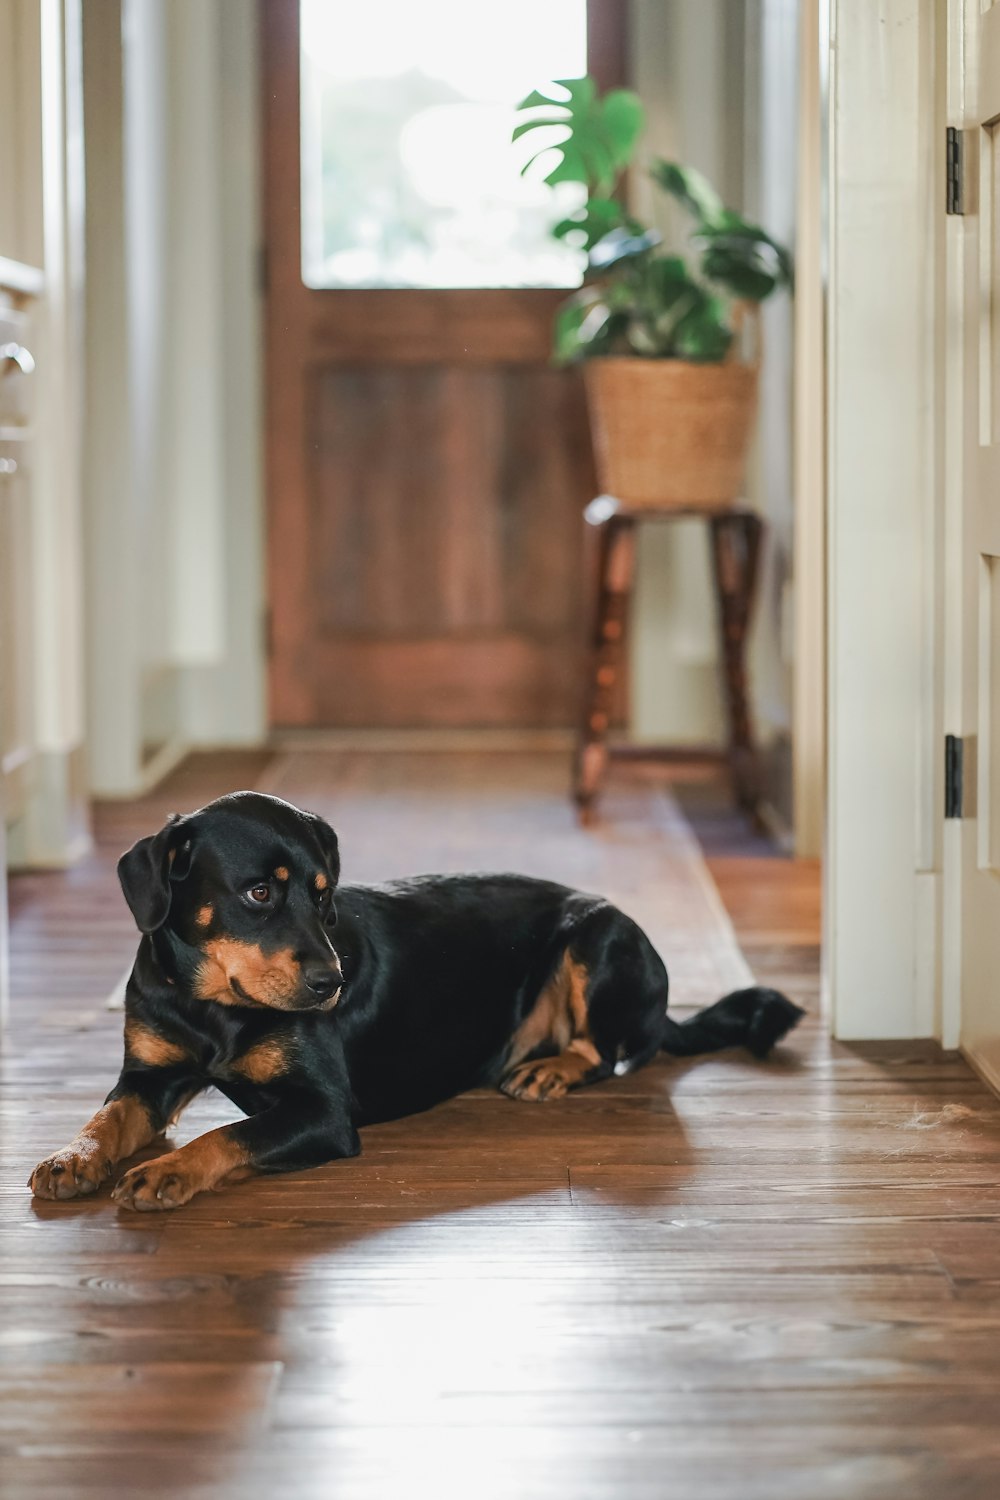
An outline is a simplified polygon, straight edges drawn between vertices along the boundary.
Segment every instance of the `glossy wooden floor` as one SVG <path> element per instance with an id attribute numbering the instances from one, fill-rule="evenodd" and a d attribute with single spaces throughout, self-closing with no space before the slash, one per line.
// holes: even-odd
<path id="1" fill-rule="evenodd" d="M 112 875 L 114 854 L 164 813 L 254 778 L 259 759 L 193 762 L 145 804 L 102 808 L 95 856 L 71 875 L 27 877 L 14 884 L 17 1008 L 4 1064 L 0 1494 L 37 1500 L 114 1496 L 255 1497 L 508 1497 L 512 1500 L 993 1500 L 1000 1477 L 1000 1106 L 963 1064 L 930 1046 L 831 1046 L 817 1017 L 818 871 L 774 858 L 723 811 L 717 786 L 693 773 L 679 790 L 758 975 L 783 984 L 814 1013 L 771 1064 L 733 1055 L 682 1065 L 668 1060 L 551 1106 L 519 1105 L 493 1094 L 469 1095 L 423 1117 L 367 1131 L 363 1157 L 310 1174 L 250 1183 L 150 1223 L 98 1203 L 31 1205 L 23 1184 L 34 1159 L 69 1138 L 111 1078 L 119 1019 L 95 1008 L 134 942 Z"/>

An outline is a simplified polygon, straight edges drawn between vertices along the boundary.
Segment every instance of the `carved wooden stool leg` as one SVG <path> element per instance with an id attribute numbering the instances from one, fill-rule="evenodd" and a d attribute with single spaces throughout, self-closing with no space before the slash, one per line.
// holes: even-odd
<path id="1" fill-rule="evenodd" d="M 714 577 L 717 599 L 729 740 L 729 758 L 735 798 L 741 807 L 753 813 L 760 800 L 760 772 L 749 705 L 746 653 L 747 636 L 757 579 L 760 545 L 763 527 L 760 518 L 747 512 L 713 514 L 710 521 Z"/>
<path id="2" fill-rule="evenodd" d="M 607 737 L 615 688 L 622 659 L 624 638 L 634 571 L 635 536 L 633 519 L 600 511 L 594 504 L 586 513 L 587 522 L 594 527 L 597 546 L 596 584 L 592 631 L 588 647 L 588 664 L 574 774 L 574 796 L 584 822 L 589 815 L 608 761 Z"/>

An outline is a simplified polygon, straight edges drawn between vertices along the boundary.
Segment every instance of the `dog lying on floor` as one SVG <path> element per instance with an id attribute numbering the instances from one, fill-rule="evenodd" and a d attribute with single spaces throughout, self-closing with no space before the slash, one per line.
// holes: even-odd
<path id="1" fill-rule="evenodd" d="M 120 1162 L 150 1144 L 198 1093 L 213 1083 L 248 1116 L 124 1172 L 112 1194 L 119 1205 L 136 1210 L 175 1209 L 198 1193 L 258 1172 L 291 1171 L 359 1153 L 358 1127 L 422 1110 L 475 1086 L 493 1085 L 517 1100 L 541 1101 L 643 1066 L 661 1050 L 683 1057 L 741 1044 L 762 1058 L 804 1013 L 774 989 L 744 988 L 679 1025 L 666 1012 L 668 981 L 664 965 L 643 930 L 607 901 L 543 880 L 511 875 L 426 876 L 340 890 L 337 835 L 324 820 L 272 796 L 242 791 L 222 798 L 137 842 L 118 862 L 121 885 L 142 936 L 126 995 L 124 1064 L 108 1100 L 70 1145 L 36 1166 L 28 1185 L 39 1198 L 64 1199 L 94 1193 Z"/>

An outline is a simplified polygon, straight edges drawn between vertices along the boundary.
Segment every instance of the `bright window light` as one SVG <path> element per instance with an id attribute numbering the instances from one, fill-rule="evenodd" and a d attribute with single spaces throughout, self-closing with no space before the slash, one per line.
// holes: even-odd
<path id="1" fill-rule="evenodd" d="M 465 0 L 377 0 L 300 0 L 302 109 L 302 217 L 303 279 L 312 287 L 563 287 L 579 285 L 583 267 L 581 254 L 550 239 L 550 227 L 583 202 L 583 189 L 564 183 L 554 192 L 541 180 L 546 167 L 540 162 L 522 179 L 519 168 L 537 146 L 511 142 L 515 103 L 534 88 L 586 72 L 586 0 L 508 0 L 496 7 Z"/>

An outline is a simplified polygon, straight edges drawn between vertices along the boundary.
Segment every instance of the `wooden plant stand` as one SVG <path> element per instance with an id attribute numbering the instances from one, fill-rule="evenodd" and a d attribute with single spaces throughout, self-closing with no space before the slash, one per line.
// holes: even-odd
<path id="1" fill-rule="evenodd" d="M 698 507 L 632 508 L 604 494 L 590 503 L 583 516 L 596 544 L 596 579 L 582 715 L 574 767 L 574 798 L 585 822 L 591 814 L 609 759 L 608 733 L 615 689 L 623 662 L 624 637 L 633 589 L 637 527 L 644 520 L 700 516 L 709 524 L 728 735 L 727 755 L 735 798 L 739 806 L 754 816 L 760 799 L 760 774 L 748 698 L 746 645 L 757 580 L 763 521 L 748 509 Z"/>

